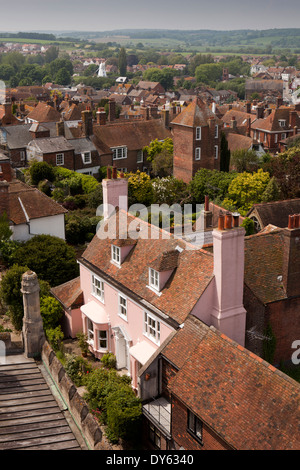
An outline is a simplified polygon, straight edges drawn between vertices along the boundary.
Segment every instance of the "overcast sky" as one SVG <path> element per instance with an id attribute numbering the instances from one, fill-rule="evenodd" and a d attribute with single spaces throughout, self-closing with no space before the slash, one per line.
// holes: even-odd
<path id="1" fill-rule="evenodd" d="M 69 1 L 63 0 L 10 0 L 5 1 L 0 0 L 0 17 L 2 21 L 0 31 L 62 30 L 99 31 L 128 28 L 135 29 L 210 29 L 221 30 L 244 29 L 300 28 L 300 0 L 73 0 Z"/>

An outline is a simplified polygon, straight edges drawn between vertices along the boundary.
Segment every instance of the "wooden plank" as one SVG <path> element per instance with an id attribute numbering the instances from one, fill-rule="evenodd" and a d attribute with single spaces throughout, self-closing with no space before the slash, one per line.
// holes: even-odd
<path id="1" fill-rule="evenodd" d="M 0 450 L 2 445 L 5 443 L 10 443 L 10 448 L 13 449 L 12 442 L 20 441 L 28 439 L 34 439 L 51 436 L 55 435 L 58 436 L 69 433 L 71 432 L 69 427 L 65 422 L 63 426 L 52 428 L 45 428 L 33 430 L 29 429 L 26 433 L 24 431 L 11 434 L 3 435 L 5 436 L 0 436 Z"/>
<path id="2" fill-rule="evenodd" d="M 39 370 L 36 364 L 27 363 L 25 364 L 26 363 L 19 365 L 9 365 L 5 366 L 5 365 L 0 366 L 0 377 L 5 374 L 20 373 L 26 373 L 31 372 L 35 370 Z"/>
<path id="3" fill-rule="evenodd" d="M 41 444 L 37 446 L 33 445 L 33 446 L 22 449 L 23 450 L 31 450 L 29 451 L 36 450 L 81 450 L 81 449 L 77 441 L 75 439 L 71 441 L 54 443 L 50 444 L 45 444 L 43 445 Z"/>
<path id="4" fill-rule="evenodd" d="M 24 417 L 22 418 L 18 418 L 18 420 L 6 420 L 0 421 L 0 431 L 1 433 L 1 428 L 4 427 L 19 424 L 25 424 L 29 422 L 29 421 L 28 417 Z M 31 423 L 40 422 L 45 422 L 45 415 L 38 415 L 36 416 L 31 416 L 30 421 Z M 47 416 L 47 421 L 51 419 L 57 419 L 61 416 L 61 412 L 55 412 L 48 415 Z"/>
<path id="5" fill-rule="evenodd" d="M 52 445 L 65 443 L 68 441 L 74 441 L 74 437 L 73 433 L 69 430 L 70 431 L 66 433 L 61 435 L 47 436 L 32 439 L 30 438 L 19 440 L 20 441 L 1 443 L 0 446 L 0 450 L 7 450 L 22 449 L 33 446 L 37 447 L 41 445 Z M 77 440 L 76 442 L 77 446 L 78 446 Z"/>
<path id="6" fill-rule="evenodd" d="M 50 407 L 57 406 L 57 402 L 52 398 L 53 399 L 46 402 L 41 402 L 41 403 L 36 401 L 32 403 L 23 403 L 21 400 L 18 405 L 14 405 L 2 407 L 0 407 L 0 418 L 1 420 L 3 415 L 7 415 L 9 413 L 16 413 L 16 414 L 22 411 L 36 410 L 41 409 L 45 409 L 45 407 Z"/>
<path id="7" fill-rule="evenodd" d="M 53 395 L 49 392 L 48 394 L 39 396 L 26 396 L 26 395 L 20 399 L 9 399 L 8 396 L 6 400 L 0 400 L 0 412 L 2 407 L 3 408 L 14 406 L 18 407 L 21 403 L 23 405 L 33 403 L 46 403 L 53 400 Z"/>
<path id="8" fill-rule="evenodd" d="M 3 403 L 8 400 L 19 400 L 25 397 L 25 396 L 29 398 L 36 398 L 40 397 L 49 396 L 49 395 L 53 396 L 49 388 L 50 387 L 44 387 L 41 389 L 33 390 L 26 393 L 27 392 L 20 391 L 17 393 L 13 393 L 11 390 L 11 393 L 5 394 L 0 394 L 0 402 Z"/>
<path id="9" fill-rule="evenodd" d="M 45 381 L 41 379 L 34 379 L 36 380 L 18 381 L 12 382 L 4 384 L 0 384 L 0 392 L 4 394 L 6 390 L 12 390 L 19 389 L 25 387 L 30 387 L 38 385 L 47 385 Z"/>
<path id="10" fill-rule="evenodd" d="M 23 382 L 29 380 L 38 379 L 42 379 L 41 375 L 40 377 L 40 372 L 36 371 L 35 371 L 31 373 L 12 375 L 8 374 L 1 377 L 0 378 L 0 384 L 6 384 L 10 382 L 18 382 L 22 381 Z"/>
<path id="11" fill-rule="evenodd" d="M 6 435 L 30 431 L 31 430 L 35 431 L 35 430 L 47 428 L 48 429 L 53 428 L 51 427 L 57 428 L 66 424 L 66 421 L 63 415 L 59 415 L 61 416 L 52 420 L 47 417 L 47 421 L 45 424 L 45 421 L 35 422 L 26 423 L 26 424 L 13 425 L 5 427 L 1 427 L 0 432 L 0 434 Z"/>
<path id="12" fill-rule="evenodd" d="M 9 419 L 15 420 L 21 418 L 27 417 L 29 419 L 34 416 L 44 416 L 48 414 L 54 413 L 60 410 L 56 402 L 52 405 L 46 408 L 45 407 L 41 409 L 34 410 L 28 410 L 12 412 L 2 413 L 0 416 L 0 422 L 6 420 L 11 420 Z"/>

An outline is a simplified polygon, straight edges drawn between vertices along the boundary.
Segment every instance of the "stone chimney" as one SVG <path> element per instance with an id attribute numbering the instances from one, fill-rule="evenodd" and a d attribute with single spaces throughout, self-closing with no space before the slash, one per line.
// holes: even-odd
<path id="1" fill-rule="evenodd" d="M 114 165 L 112 169 L 108 166 L 107 173 L 107 178 L 102 180 L 103 196 L 103 216 L 105 220 L 109 218 L 116 208 L 122 209 L 128 212 L 128 181 L 122 173 L 120 178 L 117 177 L 117 170 L 115 166 Z"/>
<path id="2" fill-rule="evenodd" d="M 82 119 L 82 127 L 83 135 L 86 137 L 93 135 L 93 123 L 92 112 L 89 108 L 81 113 Z"/>
<path id="3" fill-rule="evenodd" d="M 234 218 L 230 212 L 224 215 L 220 214 L 217 228 L 213 230 L 213 243 L 214 271 L 216 291 L 211 318 L 211 324 L 229 337 L 243 346 L 245 342 L 246 312 L 243 305 L 244 277 L 244 243 L 245 231 L 243 227 L 236 227 L 234 223 Z"/>
<path id="4" fill-rule="evenodd" d="M 143 105 L 141 106 L 140 107 L 140 111 L 142 115 L 144 120 L 148 121 L 150 118 L 150 108 L 147 106 Z"/>
<path id="5" fill-rule="evenodd" d="M 283 283 L 287 297 L 296 296 L 300 294 L 300 228 L 300 214 L 289 215 L 288 227 L 284 229 L 284 239 L 283 262 Z"/>
<path id="6" fill-rule="evenodd" d="M 24 353 L 25 357 L 32 358 L 38 356 L 41 352 L 45 340 L 45 336 L 43 327 L 43 323 L 40 311 L 40 297 L 39 293 L 40 289 L 37 274 L 31 271 L 27 271 L 22 275 L 21 291 L 23 295 L 24 315 L 23 319 L 22 340 L 23 338 Z"/>

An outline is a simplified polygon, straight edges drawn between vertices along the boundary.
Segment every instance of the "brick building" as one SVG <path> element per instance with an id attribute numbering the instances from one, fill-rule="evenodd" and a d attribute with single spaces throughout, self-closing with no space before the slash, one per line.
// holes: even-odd
<path id="1" fill-rule="evenodd" d="M 143 439 L 145 448 L 167 450 L 274 450 L 299 449 L 299 401 L 300 385 L 251 352 L 244 348 L 214 328 L 207 326 L 191 314 L 180 329 L 166 340 L 162 346 L 139 372 L 139 391 L 143 404 Z"/>
<path id="2" fill-rule="evenodd" d="M 175 178 L 181 179 L 188 183 L 199 169 L 203 168 L 214 169 L 220 169 L 220 148 L 222 121 L 216 117 L 216 116 L 204 102 L 196 97 L 188 106 L 171 121 L 172 132 L 174 148 L 173 165 L 173 174 Z"/>

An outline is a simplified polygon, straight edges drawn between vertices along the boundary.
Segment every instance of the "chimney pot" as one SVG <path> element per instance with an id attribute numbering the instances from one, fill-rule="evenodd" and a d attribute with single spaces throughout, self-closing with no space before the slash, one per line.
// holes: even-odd
<path id="1" fill-rule="evenodd" d="M 107 168 L 107 179 L 111 179 L 112 173 L 111 168 L 109 165 Z"/>
<path id="2" fill-rule="evenodd" d="M 209 197 L 207 194 L 205 197 L 205 211 L 209 211 Z"/>
<path id="3" fill-rule="evenodd" d="M 300 214 L 295 214 L 294 217 L 294 228 L 299 228 L 300 226 Z"/>
<path id="4" fill-rule="evenodd" d="M 226 213 L 225 218 L 225 229 L 231 229 L 232 227 L 232 214 L 230 213 Z"/>
<path id="5" fill-rule="evenodd" d="M 289 215 L 288 225 L 288 229 L 292 229 L 294 228 L 295 218 L 294 220 L 294 215 Z"/>
<path id="6" fill-rule="evenodd" d="M 238 227 L 239 225 L 239 218 L 240 214 L 237 212 L 236 212 L 232 214 L 233 218 L 233 225 L 234 227 Z"/>
<path id="7" fill-rule="evenodd" d="M 219 215 L 218 222 L 218 230 L 224 230 L 224 216 L 221 212 Z"/>
<path id="8" fill-rule="evenodd" d="M 117 179 L 117 168 L 114 166 L 113 165 L 112 172 L 112 177 L 113 179 Z"/>

